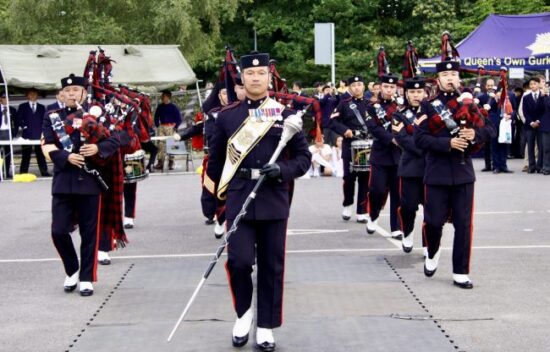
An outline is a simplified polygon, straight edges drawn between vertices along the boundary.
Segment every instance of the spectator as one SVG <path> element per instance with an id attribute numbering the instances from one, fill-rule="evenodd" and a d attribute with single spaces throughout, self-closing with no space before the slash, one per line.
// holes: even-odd
<path id="1" fill-rule="evenodd" d="M 478 97 L 480 105 L 484 105 L 487 104 L 491 106 L 491 110 L 494 112 L 497 108 L 493 108 L 495 100 L 495 81 L 492 79 L 487 79 L 485 85 L 485 92 Z M 492 150 L 491 152 L 492 143 L 485 143 L 484 148 L 484 153 L 485 167 L 480 171 L 485 172 L 492 171 L 493 168 L 492 163 Z"/>
<path id="2" fill-rule="evenodd" d="M 381 88 L 380 82 L 375 82 L 372 87 L 372 95 L 370 99 L 369 99 L 371 103 L 376 103 L 380 94 Z"/>
<path id="3" fill-rule="evenodd" d="M 336 135 L 334 131 L 329 128 L 330 122 L 330 117 L 333 112 L 339 101 L 338 97 L 334 96 L 332 88 L 327 85 L 322 87 L 323 97 L 320 101 L 320 104 L 322 112 L 321 128 L 322 128 L 324 140 L 328 142 L 328 143 L 333 146 Z"/>
<path id="4" fill-rule="evenodd" d="M 550 99 L 548 86 L 544 85 L 540 88 L 541 94 L 540 103 L 542 106 L 542 112 L 540 128 L 540 132 L 542 137 L 543 151 L 543 164 L 542 171 L 543 175 L 550 175 Z"/>
<path id="5" fill-rule="evenodd" d="M 17 110 L 19 123 L 23 130 L 22 135 L 23 138 L 31 140 L 40 140 L 42 132 L 42 122 L 46 112 L 45 106 L 37 102 L 38 96 L 38 92 L 34 87 L 28 90 L 26 95 L 28 100 L 27 102 L 20 104 Z M 20 173 L 28 173 L 31 155 L 34 148 L 40 172 L 42 176 L 51 176 L 48 171 L 46 161 L 40 145 L 27 145 L 22 147 L 22 158 L 20 166 Z"/>
<path id="6" fill-rule="evenodd" d="M 158 128 L 158 136 L 172 136 L 182 122 L 181 113 L 177 106 L 171 102 L 172 95 L 170 91 L 163 91 L 161 97 L 161 104 L 159 104 L 155 112 L 154 122 L 156 127 Z M 166 150 L 166 141 L 159 141 L 158 161 L 154 168 L 158 170 L 163 170 Z M 169 160 L 169 170 L 173 170 L 174 164 L 173 156 L 171 156 Z"/>
<path id="7" fill-rule="evenodd" d="M 525 143 L 525 139 L 523 135 L 523 122 L 519 118 L 518 114 L 519 102 L 523 94 L 523 89 L 520 87 L 516 87 L 513 92 L 510 99 L 513 109 L 512 120 L 513 118 L 513 139 L 511 147 L 510 154 L 515 158 L 524 158 Z"/>
<path id="8" fill-rule="evenodd" d="M 0 96 L 0 140 L 9 140 L 10 134 L 10 128 L 11 130 L 11 135 L 12 139 L 16 138 L 18 131 L 17 110 L 13 107 L 9 107 L 9 117 L 8 115 L 8 111 L 6 94 L 3 91 Z M 2 168 L 5 168 L 6 172 L 4 174 L 5 178 L 11 178 L 11 160 L 10 145 L 1 146 L 4 156 L 5 156 L 4 161 Z"/>
<path id="9" fill-rule="evenodd" d="M 373 94 L 373 87 L 375 83 L 376 82 L 369 82 L 367 86 L 367 89 L 365 94 L 365 98 L 366 100 L 370 100 L 372 98 Z"/>
<path id="10" fill-rule="evenodd" d="M 333 175 L 337 177 L 343 177 L 344 172 L 343 170 L 342 147 L 343 136 L 337 136 L 335 144 L 332 148 L 332 163 L 334 171 L 333 170 Z"/>
<path id="11" fill-rule="evenodd" d="M 541 81 L 539 77 L 531 77 L 529 80 L 530 93 L 523 96 L 522 104 L 522 112 L 525 119 L 524 129 L 527 137 L 528 157 L 528 173 L 542 172 L 542 160 L 543 156 L 541 135 L 539 131 L 540 125 L 540 119 L 543 112 L 541 108 L 543 104 L 539 104 L 539 100 L 541 97 L 540 85 Z M 538 152 L 538 156 L 535 156 L 535 147 Z"/>
<path id="12" fill-rule="evenodd" d="M 505 111 L 503 114 L 501 109 L 506 109 L 505 105 L 500 108 L 499 109 L 498 102 L 503 91 L 496 92 L 494 99 L 489 100 L 490 109 L 489 112 L 489 118 L 494 125 L 497 132 L 497 136 L 493 137 L 490 142 L 492 146 L 491 145 L 493 173 L 495 174 L 502 173 L 512 173 L 513 171 L 509 170 L 507 164 L 507 152 L 508 144 L 503 143 L 499 143 L 500 128 L 500 123 L 504 120 L 508 120 L 513 117 Z"/>
<path id="13" fill-rule="evenodd" d="M 56 102 L 51 104 L 46 107 L 46 111 L 48 112 L 50 111 L 57 110 L 65 108 L 65 106 L 63 94 L 63 90 L 61 89 L 57 92 L 56 97 Z"/>
<path id="14" fill-rule="evenodd" d="M 346 81 L 344 80 L 340 80 L 339 84 L 339 88 L 338 86 L 337 91 L 339 95 L 343 95 L 347 93 L 348 92 L 347 85 Z"/>
<path id="15" fill-rule="evenodd" d="M 315 92 L 313 96 L 313 97 L 319 100 L 320 100 L 323 98 L 324 94 L 324 86 L 321 82 L 317 82 L 314 84 Z"/>
<path id="16" fill-rule="evenodd" d="M 325 144 L 322 135 L 319 134 L 315 139 L 315 143 L 309 147 L 309 150 L 312 155 L 312 164 L 310 169 L 310 173 L 313 177 L 324 176 L 333 176 L 333 167 L 331 163 L 332 159 L 332 151 L 331 147 L 327 144 Z"/>
<path id="17" fill-rule="evenodd" d="M 298 95 L 301 96 L 307 97 L 307 94 L 306 94 L 302 91 L 303 87 L 302 83 L 299 81 L 294 81 L 292 89 L 293 93 Z M 301 103 L 293 102 L 293 109 L 297 111 L 299 110 L 303 110 L 306 105 L 305 103 Z"/>

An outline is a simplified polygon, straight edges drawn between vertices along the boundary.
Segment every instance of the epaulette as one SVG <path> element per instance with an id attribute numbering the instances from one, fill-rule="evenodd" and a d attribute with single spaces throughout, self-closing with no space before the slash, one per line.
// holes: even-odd
<path id="1" fill-rule="evenodd" d="M 242 101 L 237 101 L 235 102 L 234 102 L 222 108 L 221 108 L 220 112 L 224 112 L 228 110 L 232 109 L 238 106 L 241 102 Z"/>
<path id="2" fill-rule="evenodd" d="M 342 100 L 342 102 L 348 102 L 352 100 L 353 98 L 353 96 L 350 96 Z"/>

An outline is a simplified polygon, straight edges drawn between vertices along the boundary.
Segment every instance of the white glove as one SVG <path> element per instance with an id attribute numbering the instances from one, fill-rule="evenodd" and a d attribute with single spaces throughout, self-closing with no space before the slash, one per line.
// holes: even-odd
<path id="1" fill-rule="evenodd" d="M 484 104 L 483 107 L 486 111 L 490 111 L 491 107 L 489 104 Z"/>
<path id="2" fill-rule="evenodd" d="M 177 133 L 175 133 L 174 132 L 173 137 L 175 141 L 179 141 L 181 140 L 181 136 Z"/>

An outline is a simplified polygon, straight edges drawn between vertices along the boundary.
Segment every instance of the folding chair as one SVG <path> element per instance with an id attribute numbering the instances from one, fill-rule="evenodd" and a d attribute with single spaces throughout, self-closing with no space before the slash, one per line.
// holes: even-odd
<path id="1" fill-rule="evenodd" d="M 187 150 L 186 141 L 176 141 L 172 138 L 168 138 L 166 141 L 166 154 L 168 157 L 173 156 L 185 156 L 186 166 L 186 171 L 189 171 L 189 162 L 194 170 L 195 168 L 193 158 L 191 153 Z"/>

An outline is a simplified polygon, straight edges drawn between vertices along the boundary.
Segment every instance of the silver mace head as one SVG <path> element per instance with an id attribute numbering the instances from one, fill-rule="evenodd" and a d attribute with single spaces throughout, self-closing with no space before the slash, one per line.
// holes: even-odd
<path id="1" fill-rule="evenodd" d="M 281 139 L 285 144 L 296 134 L 302 130 L 303 125 L 302 116 L 304 112 L 300 111 L 295 114 L 291 115 L 284 120 L 283 129 Z"/>

